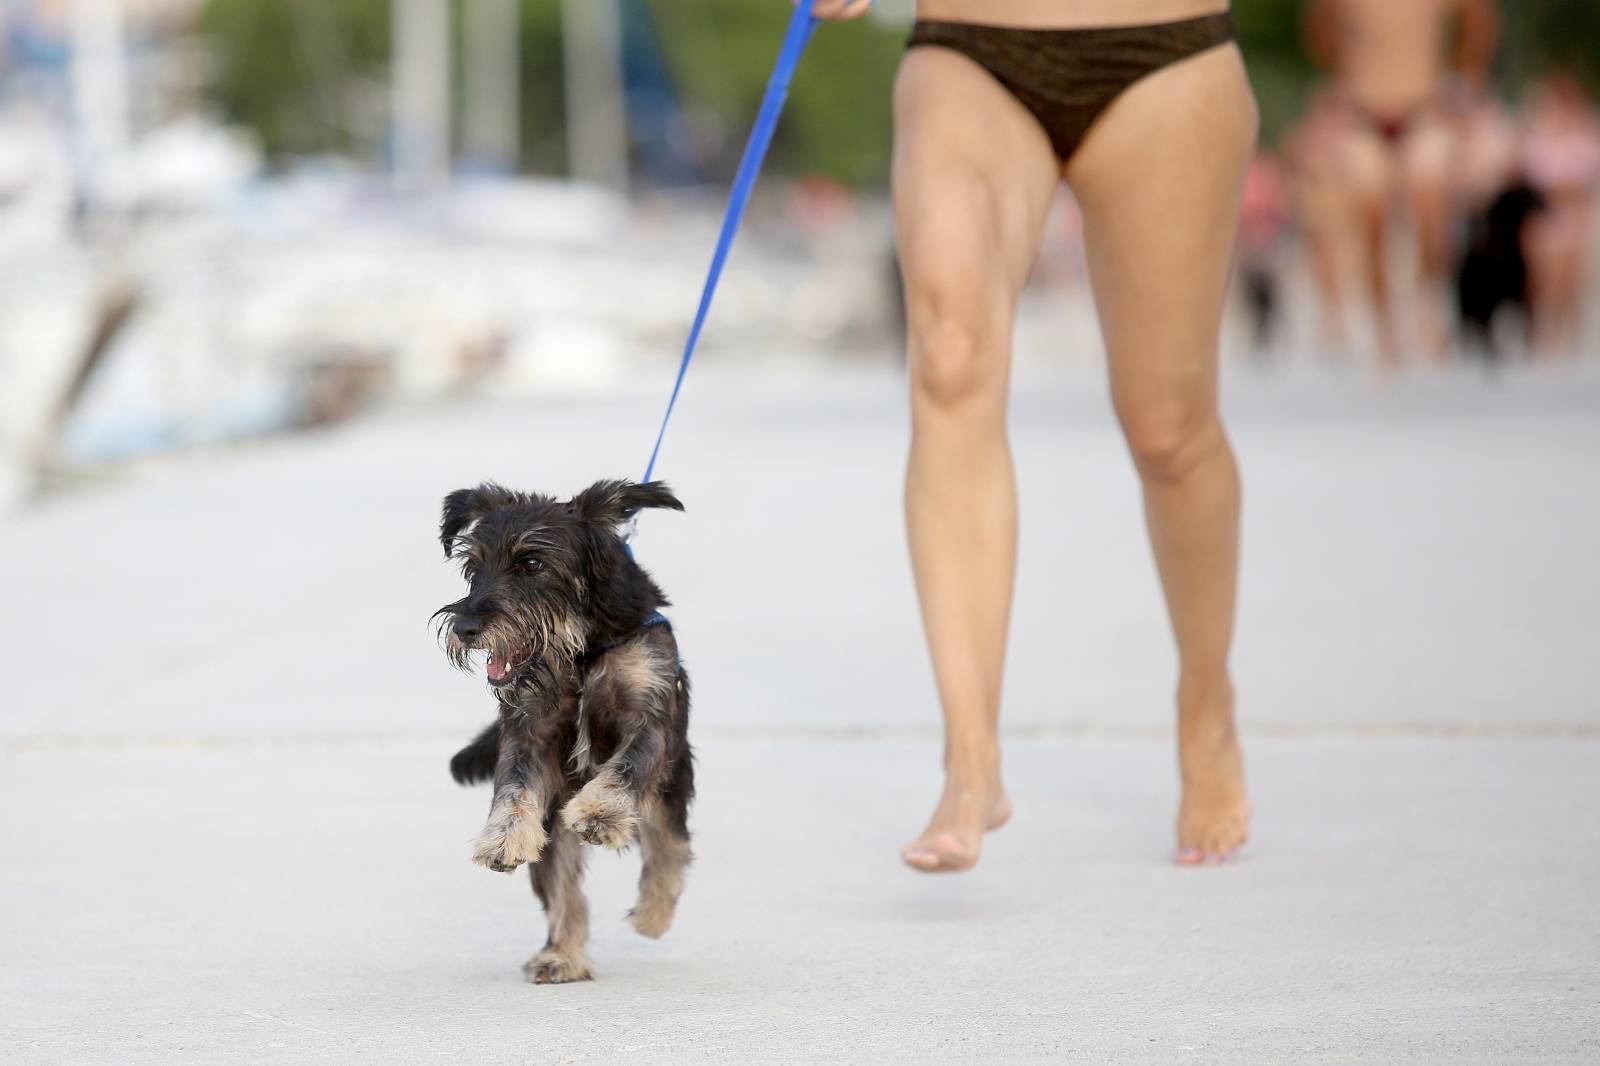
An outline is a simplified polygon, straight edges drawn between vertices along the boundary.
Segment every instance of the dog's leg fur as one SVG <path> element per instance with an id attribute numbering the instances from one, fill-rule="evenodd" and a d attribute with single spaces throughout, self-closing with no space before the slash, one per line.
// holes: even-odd
<path id="1" fill-rule="evenodd" d="M 645 804 L 639 828 L 643 861 L 639 884 L 639 898 L 628 917 L 635 930 L 646 937 L 660 938 L 672 924 L 678 899 L 684 887 L 684 873 L 692 858 L 688 836 L 672 824 L 674 818 L 660 801 Z"/>
<path id="2" fill-rule="evenodd" d="M 561 769 L 531 747 L 528 736 L 509 728 L 503 730 L 495 773 L 495 790 L 488 819 L 474 845 L 473 861 L 497 872 L 513 872 L 518 865 L 537 862 L 547 840 L 545 822 L 551 801 L 560 791 Z"/>
<path id="3" fill-rule="evenodd" d="M 567 804 L 561 813 L 563 823 L 585 841 L 620 851 L 626 850 L 636 838 L 642 797 L 651 783 L 659 777 L 664 766 L 664 742 L 658 730 L 641 728 L 616 755 L 603 764 L 595 776 Z"/>
<path id="4" fill-rule="evenodd" d="M 586 950 L 588 935 L 588 907 L 581 888 L 584 864 L 581 843 L 571 831 L 555 824 L 542 858 L 529 866 L 534 891 L 546 910 L 549 927 L 546 945 L 524 965 L 525 976 L 532 983 L 562 983 L 591 979 L 592 965 Z"/>
<path id="5" fill-rule="evenodd" d="M 662 784 L 669 768 L 668 731 L 678 693 L 677 668 L 669 650 L 654 637 L 633 642 L 610 652 L 592 676 L 584 694 L 586 713 L 591 722 L 609 721 L 619 724 L 618 732 L 626 738 L 562 811 L 562 819 L 582 840 L 622 851 L 636 838 L 640 810 L 647 796 Z"/>
<path id="6" fill-rule="evenodd" d="M 449 764 L 452 777 L 460 785 L 471 785 L 487 782 L 493 778 L 496 769 L 501 732 L 501 722 L 497 718 L 465 747 L 452 757 Z"/>

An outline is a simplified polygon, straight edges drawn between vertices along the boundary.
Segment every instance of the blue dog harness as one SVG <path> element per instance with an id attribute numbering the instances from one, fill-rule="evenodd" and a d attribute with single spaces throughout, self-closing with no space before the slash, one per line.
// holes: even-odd
<path id="1" fill-rule="evenodd" d="M 592 647 L 586 647 L 578 657 L 579 662 L 585 666 L 624 643 L 628 637 L 658 627 L 664 627 L 670 632 L 672 628 L 669 619 L 659 611 L 652 611 L 640 624 L 636 629 L 630 631 L 622 640 L 614 641 Z M 679 668 L 681 674 L 681 662 Z"/>

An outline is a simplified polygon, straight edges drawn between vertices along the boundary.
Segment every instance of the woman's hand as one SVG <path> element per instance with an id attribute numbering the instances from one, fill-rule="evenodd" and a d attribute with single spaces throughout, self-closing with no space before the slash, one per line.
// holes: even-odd
<path id="1" fill-rule="evenodd" d="M 872 0 L 815 0 L 812 13 L 817 18 L 837 20 L 844 20 L 857 18 L 865 14 L 872 7 Z"/>

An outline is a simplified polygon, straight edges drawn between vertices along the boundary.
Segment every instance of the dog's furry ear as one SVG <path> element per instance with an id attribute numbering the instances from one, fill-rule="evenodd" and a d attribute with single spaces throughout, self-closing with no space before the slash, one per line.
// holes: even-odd
<path id="1" fill-rule="evenodd" d="M 573 497 L 571 505 L 576 512 L 587 520 L 610 525 L 620 524 L 644 508 L 665 508 L 681 511 L 685 508 L 664 482 L 656 481 L 640 484 L 623 480 L 608 480 L 598 482 Z"/>
<path id="2" fill-rule="evenodd" d="M 443 503 L 439 537 L 447 558 L 451 553 L 457 536 L 468 526 L 496 508 L 515 501 L 516 494 L 496 484 L 485 483 L 473 488 L 458 489 L 446 496 Z"/>

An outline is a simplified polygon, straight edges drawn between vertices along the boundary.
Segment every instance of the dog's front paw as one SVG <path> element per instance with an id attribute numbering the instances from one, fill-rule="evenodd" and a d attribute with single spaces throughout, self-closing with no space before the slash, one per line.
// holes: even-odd
<path id="1" fill-rule="evenodd" d="M 572 798 L 562 811 L 562 822 L 582 840 L 618 851 L 625 851 L 634 840 L 637 832 L 638 816 L 634 801 L 627 791 L 602 777 L 597 777 Z"/>
<path id="2" fill-rule="evenodd" d="M 588 958 L 581 953 L 564 953 L 548 947 L 524 963 L 523 971 L 529 983 L 544 984 L 566 983 L 592 979 L 592 966 Z"/>
<path id="3" fill-rule="evenodd" d="M 532 864 L 539 859 L 547 840 L 547 835 L 540 821 L 514 815 L 492 817 L 473 845 L 473 862 L 497 872 L 510 873 L 523 863 Z"/>

